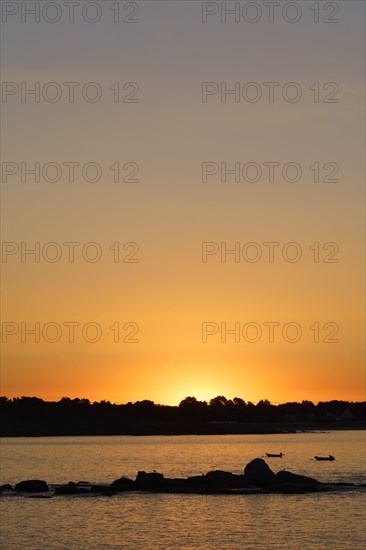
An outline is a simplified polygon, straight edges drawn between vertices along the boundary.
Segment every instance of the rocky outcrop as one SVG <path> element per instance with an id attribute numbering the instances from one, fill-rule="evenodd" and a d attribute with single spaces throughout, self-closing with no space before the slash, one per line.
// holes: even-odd
<path id="1" fill-rule="evenodd" d="M 218 470 L 210 472 L 204 475 L 189 477 L 185 482 L 186 487 L 199 488 L 205 489 L 206 492 L 218 490 L 231 489 L 239 489 L 254 488 L 253 483 L 252 483 L 242 475 L 238 475 L 223 471 Z"/>
<path id="2" fill-rule="evenodd" d="M 155 472 L 149 473 L 144 472 L 146 471 L 139 471 L 137 475 L 135 483 L 137 489 L 143 490 L 154 489 L 164 486 L 164 475 L 160 473 Z"/>
<path id="3" fill-rule="evenodd" d="M 223 494 L 239 494 L 271 492 L 276 493 L 301 493 L 334 490 L 334 484 L 330 485 L 321 483 L 315 479 L 283 470 L 275 474 L 262 458 L 256 458 L 247 464 L 244 470 L 244 474 L 240 475 L 221 470 L 210 471 L 203 475 L 193 476 L 186 478 L 165 478 L 163 473 L 139 471 L 134 481 L 124 476 L 114 481 L 109 485 L 98 485 L 87 482 L 71 482 L 57 487 L 54 491 L 54 495 L 78 495 L 87 493 L 107 496 L 111 496 L 117 493 L 127 491 L 138 491 L 170 493 Z M 42 493 L 48 491 L 47 482 L 40 480 L 29 480 L 16 484 L 15 492 L 26 493 Z M 0 487 L 0 492 L 12 491 L 11 485 L 4 485 Z M 343 487 L 348 484 L 338 484 Z"/>
<path id="4" fill-rule="evenodd" d="M 113 482 L 110 487 L 114 490 L 118 492 L 128 491 L 135 490 L 135 485 L 134 481 L 126 477 L 121 477 Z"/>
<path id="5" fill-rule="evenodd" d="M 256 458 L 246 465 L 244 471 L 244 475 L 247 480 L 260 487 L 264 487 L 271 484 L 275 479 L 275 475 L 273 471 L 269 467 L 264 460 L 260 458 Z"/>
<path id="6" fill-rule="evenodd" d="M 26 493 L 37 493 L 46 492 L 49 490 L 48 486 L 46 482 L 42 480 L 27 480 L 19 483 L 15 485 L 15 491 Z"/>
<path id="7" fill-rule="evenodd" d="M 90 488 L 90 493 L 92 493 L 104 496 L 112 496 L 116 494 L 118 492 L 115 490 L 111 488 L 113 487 L 106 485 L 92 485 Z"/>
<path id="8" fill-rule="evenodd" d="M 230 472 L 228 472 L 220 470 L 213 470 L 215 471 L 210 471 L 204 476 L 208 479 L 213 481 L 218 480 L 228 479 L 232 479 L 234 475 Z"/>
<path id="9" fill-rule="evenodd" d="M 55 491 L 55 495 L 74 495 L 86 493 L 91 492 L 86 488 L 81 486 L 73 482 L 69 482 L 68 484 L 62 485 L 56 488 Z"/>
<path id="10" fill-rule="evenodd" d="M 306 476 L 295 474 L 291 472 L 283 470 L 275 474 L 276 482 L 299 484 L 307 484 L 318 485 L 321 483 L 320 482 L 312 478 Z"/>
<path id="11" fill-rule="evenodd" d="M 299 493 L 312 492 L 317 491 L 323 488 L 323 484 L 312 478 L 305 476 L 300 475 L 284 470 L 279 472 L 275 476 L 275 481 L 269 486 L 270 490 L 278 492 L 287 493 Z"/>
<path id="12" fill-rule="evenodd" d="M 13 491 L 13 487 L 9 484 L 5 484 L 1 486 L 0 487 L 0 493 L 4 492 Z"/>
<path id="13" fill-rule="evenodd" d="M 263 459 L 257 458 L 248 463 L 244 470 L 244 474 L 247 480 L 269 492 L 294 493 L 302 493 L 306 492 L 317 491 L 324 487 L 325 491 L 325 486 L 313 478 L 296 474 L 285 470 L 281 471 L 276 474 L 272 471 Z"/>

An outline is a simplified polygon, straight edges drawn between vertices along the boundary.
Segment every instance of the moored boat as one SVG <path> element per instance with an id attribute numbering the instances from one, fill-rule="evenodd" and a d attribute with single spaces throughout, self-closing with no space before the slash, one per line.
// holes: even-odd
<path id="1" fill-rule="evenodd" d="M 331 461 L 335 460 L 335 457 L 331 455 L 327 456 L 315 456 L 314 458 L 319 461 Z"/>
<path id="2" fill-rule="evenodd" d="M 273 457 L 279 458 L 283 458 L 281 457 L 285 455 L 281 452 L 282 453 L 266 453 L 266 456 L 270 458 L 275 458 Z"/>

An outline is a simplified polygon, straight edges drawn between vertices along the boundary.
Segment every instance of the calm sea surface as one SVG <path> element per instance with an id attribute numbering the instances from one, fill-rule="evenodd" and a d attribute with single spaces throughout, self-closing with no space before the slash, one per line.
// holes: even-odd
<path id="1" fill-rule="evenodd" d="M 301 495 L 185 495 L 125 493 L 111 497 L 93 496 L 56 497 L 42 500 L 16 496 L 2 496 L 1 501 L 1 549 L 8 549 L 138 549 L 311 549 L 364 549 L 366 543 L 365 490 L 358 487 L 328 493 Z M 365 431 L 339 431 L 326 433 L 304 433 L 277 435 L 180 436 L 128 437 L 124 436 L 100 437 L 2 438 L 1 443 L 1 464 L 0 483 L 15 483 L 27 479 L 43 479 L 52 484 L 83 480 L 98 483 L 108 483 L 124 475 L 134 478 L 138 470 L 158 471 L 170 478 L 201 474 L 213 469 L 222 469 L 241 474 L 245 465 L 254 458 L 264 456 L 266 452 L 284 452 L 283 459 L 266 459 L 275 472 L 284 468 L 328 482 L 366 483 L 365 468 Z M 315 462 L 314 454 L 334 454 L 335 462 Z"/>

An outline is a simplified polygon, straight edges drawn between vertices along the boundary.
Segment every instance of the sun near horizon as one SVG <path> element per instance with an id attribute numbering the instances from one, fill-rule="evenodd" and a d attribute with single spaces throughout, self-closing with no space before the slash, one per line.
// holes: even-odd
<path id="1" fill-rule="evenodd" d="M 4 24 L 4 80 L 33 87 L 38 81 L 43 91 L 38 102 L 33 94 L 8 93 L 2 106 L 5 137 L 2 150 L 5 177 L 2 183 L 2 393 L 8 396 L 34 395 L 51 400 L 66 396 L 122 402 L 142 400 L 176 404 L 189 394 L 207 400 L 217 395 L 236 396 L 255 402 L 267 397 L 271 402 L 338 399 L 363 401 L 365 380 L 364 297 L 364 72 L 362 3 L 345 2 L 340 24 L 310 23 L 311 10 L 306 11 L 308 19 L 297 23 L 220 24 L 220 20 L 202 23 L 200 2 L 162 3 L 162 11 L 152 2 L 143 2 L 141 24 L 120 25 L 104 20 L 94 26 L 84 22 L 34 25 Z M 100 101 L 86 101 L 84 84 L 95 82 L 103 91 Z M 262 96 L 255 102 L 243 97 L 249 83 L 255 83 Z M 45 94 L 53 92 L 52 82 L 60 83 L 61 101 L 47 101 Z M 75 102 L 69 101 L 64 83 L 75 82 Z M 268 97 L 268 82 L 276 83 L 274 101 Z M 231 91 L 238 81 L 241 93 L 239 99 Z M 75 31 L 79 43 L 64 40 Z M 294 89 L 302 91 L 297 101 L 291 100 Z M 117 84 L 122 95 L 116 103 Z"/>

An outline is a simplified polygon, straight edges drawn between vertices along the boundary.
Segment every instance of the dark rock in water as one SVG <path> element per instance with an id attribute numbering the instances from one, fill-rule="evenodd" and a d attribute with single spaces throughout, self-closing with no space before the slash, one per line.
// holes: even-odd
<path id="1" fill-rule="evenodd" d="M 135 482 L 138 489 L 154 489 L 162 487 L 164 484 L 164 475 L 160 473 L 155 472 L 151 473 L 147 473 L 144 471 L 139 471 Z"/>
<path id="2" fill-rule="evenodd" d="M 255 459 L 246 466 L 244 471 L 246 479 L 263 488 L 271 492 L 276 492 L 292 494 L 299 493 L 303 493 L 313 491 L 318 491 L 325 486 L 314 479 L 309 477 L 295 474 L 284 470 L 274 474 L 263 459 Z"/>
<path id="3" fill-rule="evenodd" d="M 277 473 L 274 480 L 267 488 L 270 492 L 277 492 L 289 494 L 295 494 L 318 491 L 323 488 L 323 484 L 312 478 L 305 476 L 296 474 L 284 470 Z"/>
<path id="4" fill-rule="evenodd" d="M 253 484 L 249 482 L 243 475 L 236 475 L 228 472 L 218 471 L 209 472 L 205 475 L 189 477 L 185 482 L 185 486 L 189 488 L 201 488 L 206 490 L 229 489 L 252 488 Z"/>
<path id="5" fill-rule="evenodd" d="M 212 484 L 212 480 L 210 484 L 210 482 L 205 475 L 202 475 L 198 476 L 192 476 L 187 478 L 184 483 L 185 486 L 191 488 L 205 488 Z"/>
<path id="6" fill-rule="evenodd" d="M 56 488 L 55 491 L 55 495 L 69 495 L 78 494 L 78 488 L 77 484 L 73 482 L 69 482 L 68 484 L 62 485 Z"/>
<path id="7" fill-rule="evenodd" d="M 79 487 L 76 483 L 72 482 L 67 483 L 69 484 L 62 485 L 56 488 L 55 491 L 55 495 L 69 495 L 84 494 L 89 492 L 89 490 L 85 488 Z"/>
<path id="8" fill-rule="evenodd" d="M 221 470 L 210 471 L 206 474 L 184 478 L 165 478 L 162 473 L 139 471 L 135 481 L 125 477 L 121 477 L 109 485 L 97 485 L 82 480 L 77 483 L 71 482 L 57 487 L 54 492 L 55 495 L 67 495 L 94 494 L 104 496 L 111 496 L 119 492 L 128 491 L 149 491 L 163 493 L 221 494 L 244 494 L 269 492 L 293 494 L 334 490 L 334 484 L 328 484 L 320 483 L 315 479 L 283 470 L 275 474 L 262 458 L 256 458 L 247 464 L 244 470 L 244 476 Z M 48 491 L 47 482 L 39 480 L 30 480 L 19 483 L 14 487 L 16 491 L 31 493 L 42 493 Z M 10 484 L 0 486 L 0 492 L 13 490 Z M 353 485 L 345 483 L 340 485 Z"/>
<path id="9" fill-rule="evenodd" d="M 111 489 L 118 492 L 127 491 L 131 491 L 135 489 L 136 489 L 134 481 L 130 479 L 125 477 L 122 477 L 112 482 L 110 486 Z"/>
<path id="10" fill-rule="evenodd" d="M 166 492 L 183 492 L 186 486 L 187 480 L 182 478 L 164 478 L 163 483 L 160 488 Z"/>
<path id="11" fill-rule="evenodd" d="M 49 490 L 48 486 L 46 482 L 42 480 L 26 480 L 28 481 L 23 481 L 15 485 L 15 490 L 21 492 L 32 493 L 36 493 L 45 492 Z"/>
<path id="12" fill-rule="evenodd" d="M 278 472 L 275 476 L 276 479 L 275 482 L 280 481 L 280 482 L 284 482 L 296 484 L 317 485 L 321 484 L 320 483 L 320 482 L 312 478 L 306 476 L 295 474 L 291 472 L 283 470 L 283 471 Z"/>
<path id="13" fill-rule="evenodd" d="M 232 478 L 234 474 L 233 474 L 230 472 L 228 472 L 220 470 L 215 470 L 213 471 L 209 471 L 205 476 L 206 478 L 211 480 L 227 478 Z"/>
<path id="14" fill-rule="evenodd" d="M 94 493 L 105 496 L 111 496 L 116 495 L 117 491 L 112 489 L 111 486 L 101 485 L 92 485 L 90 488 L 90 493 Z"/>
<path id="15" fill-rule="evenodd" d="M 273 483 L 275 476 L 274 472 L 271 470 L 264 460 L 260 458 L 256 458 L 246 465 L 244 471 L 244 475 L 247 480 L 252 483 L 261 487 Z"/>
<path id="16" fill-rule="evenodd" d="M 188 477 L 186 481 L 185 480 L 186 485 L 194 487 L 206 487 L 210 486 L 215 487 L 217 486 L 231 484 L 235 476 L 232 473 L 219 470 L 214 470 L 216 471 L 211 471 L 204 475 Z"/>
<path id="17" fill-rule="evenodd" d="M 9 484 L 5 484 L 1 486 L 0 487 L 0 493 L 4 491 L 13 491 L 13 487 Z"/>

